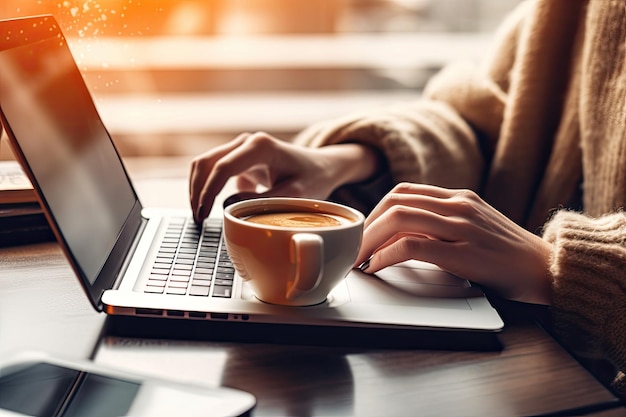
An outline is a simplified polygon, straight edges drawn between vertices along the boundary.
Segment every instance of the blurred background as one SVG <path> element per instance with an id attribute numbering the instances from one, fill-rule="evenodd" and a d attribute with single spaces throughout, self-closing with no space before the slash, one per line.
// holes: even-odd
<path id="1" fill-rule="evenodd" d="M 355 111 L 418 97 L 427 79 L 447 63 L 456 59 L 479 60 L 489 46 L 494 31 L 502 19 L 521 0 L 1 0 L 0 18 L 52 13 L 59 21 L 103 119 L 121 153 L 126 156 L 196 154 L 225 141 L 244 131 L 263 130 L 286 139 L 309 124 Z M 1 146 L 0 157 L 7 152 L 7 146 Z"/>

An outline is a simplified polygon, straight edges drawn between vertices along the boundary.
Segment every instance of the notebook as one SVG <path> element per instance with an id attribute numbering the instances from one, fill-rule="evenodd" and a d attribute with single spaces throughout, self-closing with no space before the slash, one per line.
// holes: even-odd
<path id="1" fill-rule="evenodd" d="M 94 308 L 112 315 L 163 317 L 184 320 L 207 320 L 244 323 L 268 323 L 343 328 L 434 329 L 493 333 L 503 328 L 503 321 L 479 288 L 432 265 L 413 261 L 389 267 L 374 276 L 354 270 L 332 291 L 325 303 L 304 307 L 275 306 L 259 301 L 233 270 L 221 238 L 222 210 L 216 206 L 200 230 L 193 224 L 190 211 L 143 207 L 128 176 L 123 163 L 105 127 L 58 24 L 52 16 L 45 15 L 0 21 L 0 115 L 14 150 L 30 179 L 57 239 Z M 197 254 L 197 249 L 208 250 L 210 254 Z"/>

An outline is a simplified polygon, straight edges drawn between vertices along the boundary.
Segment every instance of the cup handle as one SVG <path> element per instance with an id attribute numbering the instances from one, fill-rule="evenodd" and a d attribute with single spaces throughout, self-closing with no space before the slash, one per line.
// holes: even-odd
<path id="1" fill-rule="evenodd" d="M 291 260 L 296 266 L 296 272 L 293 285 L 287 290 L 286 299 L 293 300 L 314 289 L 319 285 L 323 274 L 323 240 L 321 236 L 310 233 L 297 233 L 292 236 L 291 255 Z"/>

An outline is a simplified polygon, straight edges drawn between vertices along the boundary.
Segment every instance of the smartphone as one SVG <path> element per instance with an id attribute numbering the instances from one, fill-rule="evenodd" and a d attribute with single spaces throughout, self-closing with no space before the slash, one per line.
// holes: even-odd
<path id="1" fill-rule="evenodd" d="M 166 416 L 250 416 L 256 403 L 255 397 L 250 393 L 226 387 L 216 387 L 188 384 L 128 373 L 87 361 L 66 360 L 40 353 L 28 352 L 0 361 L 0 417 L 32 416 L 43 417 L 110 417 L 133 416 L 149 417 Z"/>

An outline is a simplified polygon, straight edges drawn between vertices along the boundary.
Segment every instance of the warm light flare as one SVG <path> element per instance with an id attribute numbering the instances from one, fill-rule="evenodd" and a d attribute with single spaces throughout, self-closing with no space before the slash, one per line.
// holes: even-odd
<path id="1" fill-rule="evenodd" d="M 350 0 L 0 0 L 0 18 L 8 18 L 28 15 L 53 14 L 60 23 L 67 36 L 86 37 L 114 37 L 190 35 L 233 35 L 327 33 L 333 33 Z"/>
<path id="2" fill-rule="evenodd" d="M 175 7 L 182 2 L 174 0 L 43 0 L 25 2 L 24 0 L 3 0 L 3 4 L 0 9 L 0 18 L 9 18 L 21 16 L 45 14 L 53 14 L 69 37 L 90 38 L 96 37 L 129 36 L 149 35 L 161 28 L 171 8 Z"/>

